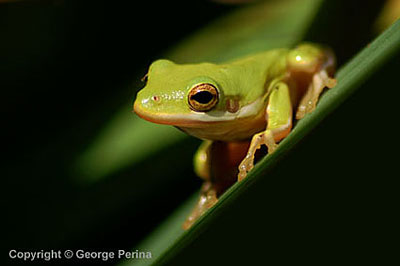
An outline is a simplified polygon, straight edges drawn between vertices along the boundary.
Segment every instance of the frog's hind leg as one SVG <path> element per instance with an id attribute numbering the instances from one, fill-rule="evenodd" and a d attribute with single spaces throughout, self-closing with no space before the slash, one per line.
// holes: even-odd
<path id="1" fill-rule="evenodd" d="M 336 85 L 336 80 L 328 76 L 333 74 L 335 66 L 335 58 L 331 50 L 323 47 L 319 47 L 305 43 L 300 45 L 289 52 L 287 59 L 291 79 L 295 81 L 297 89 L 299 93 L 300 101 L 297 108 L 296 115 L 296 119 L 301 119 L 308 113 L 312 112 L 315 108 L 320 95 L 325 87 L 331 88 Z"/>
<path id="2" fill-rule="evenodd" d="M 210 181 L 205 181 L 207 182 L 204 182 L 201 189 L 200 196 L 196 205 L 189 216 L 186 219 L 183 225 L 182 224 L 183 229 L 188 230 L 186 229 L 190 228 L 195 221 L 218 201 L 217 196 L 216 190 L 215 189 Z"/>
<path id="3" fill-rule="evenodd" d="M 292 118 L 293 114 L 292 103 L 289 86 L 283 82 L 278 82 L 274 87 L 269 97 L 269 100 L 267 108 L 267 120 L 268 122 L 266 130 L 253 136 L 251 143 L 246 156 L 239 165 L 239 170 L 238 179 L 239 181 L 246 177 L 247 173 L 254 167 L 254 157 L 256 152 L 262 145 L 266 145 L 268 149 L 268 153 L 272 153 L 276 149 L 277 145 L 276 143 L 287 136 L 290 132 L 292 127 Z"/>
<path id="4" fill-rule="evenodd" d="M 210 174 L 211 160 L 211 151 L 213 143 L 212 141 L 206 140 L 201 143 L 201 144 L 195 154 L 193 159 L 194 169 L 195 173 L 204 180 L 209 182 L 211 178 Z"/>
<path id="5" fill-rule="evenodd" d="M 199 199 L 196 205 L 188 217 L 183 225 L 184 230 L 190 228 L 192 224 L 210 208 L 216 204 L 220 196 L 232 185 L 237 181 L 238 166 L 244 156 L 245 156 L 249 146 L 249 141 L 237 142 L 204 141 L 200 146 L 194 157 L 195 173 L 205 181 L 202 186 Z"/>
<path id="6" fill-rule="evenodd" d="M 210 169 L 211 165 L 211 156 L 213 141 L 203 141 L 194 156 L 194 169 L 195 173 L 205 181 L 202 186 L 199 199 L 195 207 L 187 218 L 182 227 L 186 230 L 186 229 L 190 228 L 193 223 L 208 209 L 212 207 L 217 201 L 217 192 L 211 180 L 211 173 Z"/>
<path id="7" fill-rule="evenodd" d="M 336 85 L 336 80 L 329 77 L 327 71 L 323 69 L 313 75 L 312 80 L 307 90 L 301 99 L 297 109 L 296 115 L 296 119 L 300 119 L 304 117 L 308 113 L 312 112 L 316 107 L 319 97 L 325 87 L 332 88 Z"/>

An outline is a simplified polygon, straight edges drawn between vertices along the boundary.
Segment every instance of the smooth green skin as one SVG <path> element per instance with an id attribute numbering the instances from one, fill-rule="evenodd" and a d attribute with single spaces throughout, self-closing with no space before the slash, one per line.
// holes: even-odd
<path id="1" fill-rule="evenodd" d="M 225 64 L 202 63 L 198 64 L 177 64 L 165 59 L 158 60 L 151 64 L 147 76 L 147 85 L 138 93 L 134 106 L 135 111 L 140 117 L 155 123 L 174 125 L 182 129 L 189 134 L 203 139 L 227 141 L 234 141 L 248 139 L 265 128 L 267 121 L 265 114 L 270 94 L 274 85 L 288 76 L 288 66 L 294 65 L 303 71 L 313 67 L 317 58 L 321 55 L 322 50 L 319 46 L 312 44 L 303 44 L 294 49 L 279 49 L 268 51 L 253 55 Z M 192 88 L 201 83 L 210 83 L 216 87 L 219 93 L 219 102 L 212 110 L 205 112 L 196 112 L 191 109 L 188 103 L 188 94 Z M 229 101 L 234 101 L 240 106 L 236 112 L 229 112 L 227 106 Z M 268 119 L 269 124 L 281 124 L 281 119 L 278 115 Z"/>

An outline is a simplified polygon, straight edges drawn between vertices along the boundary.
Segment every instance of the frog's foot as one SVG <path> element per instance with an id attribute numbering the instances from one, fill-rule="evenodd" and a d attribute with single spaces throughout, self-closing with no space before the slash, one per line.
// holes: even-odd
<path id="1" fill-rule="evenodd" d="M 262 145 L 266 145 L 268 149 L 268 154 L 274 152 L 277 146 L 277 142 L 284 138 L 290 133 L 292 125 L 292 107 L 290 90 L 287 84 L 283 82 L 276 82 L 269 97 L 269 101 L 266 112 L 267 112 L 268 122 L 267 129 L 263 132 L 254 135 L 251 142 L 246 156 L 239 165 L 238 181 L 241 181 L 254 166 L 254 157 L 256 152 Z"/>
<path id="2" fill-rule="evenodd" d="M 198 218 L 202 215 L 218 201 L 217 196 L 216 190 L 212 186 L 211 182 L 205 182 L 202 187 L 200 197 L 195 207 L 191 213 L 187 218 L 182 226 L 185 230 L 189 229 Z"/>
<path id="3" fill-rule="evenodd" d="M 319 72 L 313 75 L 312 80 L 305 94 L 302 98 L 296 112 L 296 119 L 300 119 L 304 117 L 308 113 L 312 112 L 316 107 L 319 97 L 325 87 L 332 88 L 336 85 L 336 79 L 329 77 L 326 70 L 324 69 Z"/>
<path id="4" fill-rule="evenodd" d="M 256 152 L 261 146 L 262 145 L 266 145 L 268 149 L 268 154 L 272 153 L 275 149 L 276 149 L 277 145 L 275 142 L 273 134 L 271 130 L 267 130 L 265 131 L 257 134 L 253 136 L 248 152 L 246 156 L 242 161 L 239 166 L 238 182 L 239 181 L 240 181 L 246 177 L 248 172 L 254 167 L 254 157 Z"/>

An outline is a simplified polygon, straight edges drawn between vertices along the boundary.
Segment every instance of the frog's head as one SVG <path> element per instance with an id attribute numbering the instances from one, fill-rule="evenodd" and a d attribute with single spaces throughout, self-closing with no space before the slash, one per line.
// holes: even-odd
<path id="1" fill-rule="evenodd" d="M 239 80 L 244 80 L 239 75 L 233 74 L 233 68 L 226 65 L 218 65 L 209 63 L 193 64 L 176 64 L 170 61 L 162 59 L 154 62 L 150 67 L 147 76 L 147 82 L 145 86 L 137 95 L 134 105 L 134 111 L 142 118 L 155 123 L 173 125 L 178 127 L 190 134 L 201 138 L 218 139 L 223 135 L 233 132 L 232 128 L 237 125 L 236 121 L 258 115 L 263 101 L 254 101 L 249 92 L 241 90 Z M 252 105 L 245 101 L 245 97 L 250 100 Z M 211 137 L 210 132 L 216 135 Z"/>
<path id="2" fill-rule="evenodd" d="M 152 63 L 146 76 L 147 82 L 146 86 L 138 93 L 134 105 L 134 111 L 141 117 L 152 122 L 180 126 L 195 126 L 202 123 L 215 122 L 226 120 L 225 112 L 227 108 L 223 90 L 221 86 L 216 79 L 223 80 L 221 68 L 214 64 L 206 63 L 191 65 L 182 65 L 176 64 L 168 60 L 162 59 Z M 233 114 L 239 108 L 232 103 L 228 108 Z"/>

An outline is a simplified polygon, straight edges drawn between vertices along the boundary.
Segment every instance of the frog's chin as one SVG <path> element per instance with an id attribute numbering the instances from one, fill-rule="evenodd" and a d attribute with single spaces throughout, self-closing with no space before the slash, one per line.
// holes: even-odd
<path id="1" fill-rule="evenodd" d="M 266 122 L 265 115 L 262 111 L 259 114 L 253 117 L 247 117 L 230 121 L 221 122 L 217 123 L 210 123 L 206 126 L 196 125 L 197 126 L 175 125 L 180 129 L 188 134 L 196 137 L 202 139 L 231 142 L 232 141 L 240 141 L 248 139 L 252 137 L 256 133 L 260 132 L 266 128 Z"/>
<path id="2" fill-rule="evenodd" d="M 241 120 L 246 120 L 251 119 L 257 117 L 261 113 L 260 108 L 263 108 L 260 101 L 256 101 L 250 104 L 243 107 L 237 112 L 233 113 L 227 111 L 199 112 L 193 112 L 182 114 L 176 114 L 157 112 L 158 113 L 149 112 L 142 108 L 140 104 L 135 101 L 134 108 L 134 112 L 140 117 L 148 121 L 155 123 L 161 124 L 172 125 L 181 128 L 204 128 L 209 127 L 213 124 L 229 124 L 236 121 Z"/>

